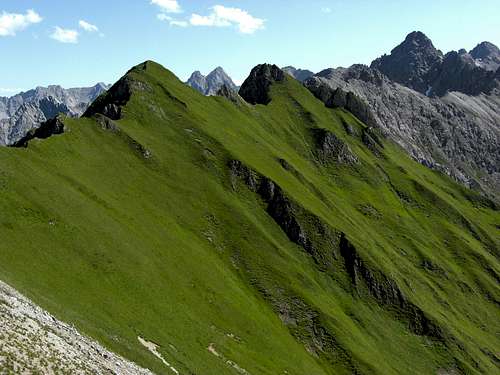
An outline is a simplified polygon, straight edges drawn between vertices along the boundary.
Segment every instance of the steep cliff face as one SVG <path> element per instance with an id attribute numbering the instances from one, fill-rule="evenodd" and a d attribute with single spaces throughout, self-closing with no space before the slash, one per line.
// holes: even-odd
<path id="1" fill-rule="evenodd" d="M 27 134 L 30 130 L 35 129 L 43 123 L 55 117 L 59 114 L 76 117 L 82 114 L 91 102 L 95 99 L 109 87 L 104 84 L 100 83 L 92 87 L 64 89 L 59 86 L 40 87 L 14 96 L 9 98 L 1 98 L 0 103 L 0 146 L 10 145 L 18 141 Z"/>

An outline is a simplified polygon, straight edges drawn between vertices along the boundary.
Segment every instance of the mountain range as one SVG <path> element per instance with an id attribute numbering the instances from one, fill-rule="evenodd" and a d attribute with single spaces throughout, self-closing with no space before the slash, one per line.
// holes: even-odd
<path id="1" fill-rule="evenodd" d="M 31 129 L 9 147 L 0 147 L 0 323 L 0 373 L 75 373 L 268 375 L 398 374 L 497 374 L 500 361 L 500 205 L 494 179 L 498 161 L 498 109 L 494 48 L 483 42 L 472 69 L 459 62 L 459 75 L 446 60 L 421 33 L 413 33 L 389 55 L 374 61 L 377 67 L 360 65 L 301 75 L 301 69 L 265 64 L 256 65 L 238 90 L 223 82 L 224 74 L 215 74 L 211 91 L 194 89 L 158 63 L 149 60 L 134 66 L 90 104 L 79 118 L 60 113 Z M 446 87 L 444 76 L 462 78 L 463 82 Z M 481 86 L 480 94 L 467 91 Z"/>
<path id="2" fill-rule="evenodd" d="M 304 85 L 329 105 L 335 105 L 335 97 L 342 97 L 350 91 L 362 100 L 346 107 L 401 145 L 414 158 L 425 165 L 449 175 L 467 186 L 479 189 L 486 193 L 497 195 L 500 191 L 500 91 L 499 70 L 496 64 L 500 55 L 498 49 L 490 43 L 485 42 L 480 44 L 470 52 L 449 52 L 444 56 L 422 32 L 413 32 L 388 55 L 375 60 L 370 66 L 356 65 L 349 68 L 327 69 L 307 80 Z"/>
<path id="3" fill-rule="evenodd" d="M 0 145 L 10 145 L 18 141 L 29 131 L 37 127 L 42 123 L 57 116 L 60 112 L 72 117 L 77 117 L 81 115 L 92 101 L 110 86 L 100 83 L 94 86 L 86 88 L 76 88 L 64 89 L 60 86 L 54 85 L 47 87 L 41 87 L 10 97 L 0 97 Z"/>

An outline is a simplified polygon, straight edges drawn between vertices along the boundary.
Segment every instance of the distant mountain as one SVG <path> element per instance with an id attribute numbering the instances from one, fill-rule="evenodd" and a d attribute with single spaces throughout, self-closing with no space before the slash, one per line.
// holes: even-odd
<path id="1" fill-rule="evenodd" d="M 327 69 L 305 81 L 305 86 L 329 106 L 335 107 L 342 106 L 352 112 L 365 123 L 381 129 L 384 133 L 403 147 L 415 159 L 423 164 L 447 174 L 469 187 L 476 187 L 493 194 L 500 192 L 500 93 L 498 87 L 498 78 L 500 71 L 487 70 L 480 65 L 485 64 L 492 70 L 498 49 L 490 43 L 482 43 L 469 53 L 464 50 L 443 55 L 422 32 L 413 32 L 407 36 L 404 42 L 393 50 L 391 55 L 386 55 L 374 61 L 371 66 L 355 65 L 349 68 Z M 361 100 L 349 99 L 348 93 L 352 93 Z"/>
<path id="2" fill-rule="evenodd" d="M 109 87 L 105 84 L 99 83 L 94 86 L 85 88 L 75 88 L 65 89 L 60 86 L 54 85 L 46 87 L 38 87 L 35 89 L 27 91 L 8 98 L 4 97 L 0 98 L 0 145 L 10 145 L 16 142 L 25 136 L 29 131 L 38 127 L 42 123 L 56 116 L 60 113 L 73 117 L 80 116 L 92 101 Z"/>
<path id="3" fill-rule="evenodd" d="M 302 82 L 314 75 L 314 73 L 313 72 L 308 70 L 298 69 L 292 66 L 288 66 L 281 69 L 283 70 L 283 71 L 299 81 Z"/>
<path id="4" fill-rule="evenodd" d="M 468 53 L 465 49 L 450 52 L 443 56 L 442 52 L 436 49 L 430 39 L 421 32 L 417 31 L 409 34 L 403 43 L 392 50 L 390 55 L 385 55 L 372 62 L 371 67 L 378 70 L 394 81 L 424 94 L 442 96 L 451 91 L 458 91 L 470 95 L 478 95 L 482 93 L 489 93 L 493 88 L 500 87 L 500 72 L 496 72 L 500 65 L 500 51 L 496 46 L 488 42 L 481 43 Z"/>
<path id="5" fill-rule="evenodd" d="M 385 55 L 372 62 L 371 67 L 378 70 L 394 81 L 400 83 L 417 91 L 424 93 L 428 90 L 428 81 L 427 76 L 429 71 L 435 64 L 439 63 L 443 60 L 443 56 L 442 52 L 436 49 L 430 39 L 421 32 L 417 31 L 409 34 L 403 42 L 391 51 L 391 55 Z"/>
<path id="6" fill-rule="evenodd" d="M 228 88 L 236 92 L 238 88 L 231 78 L 224 70 L 222 67 L 218 67 L 215 69 L 206 76 L 205 76 L 198 71 L 195 71 L 191 76 L 186 83 L 188 85 L 205 95 L 216 95 L 217 93 L 224 85 Z"/>

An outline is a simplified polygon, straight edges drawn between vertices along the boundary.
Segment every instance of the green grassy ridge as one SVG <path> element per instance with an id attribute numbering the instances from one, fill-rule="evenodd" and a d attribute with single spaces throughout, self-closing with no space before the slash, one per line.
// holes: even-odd
<path id="1" fill-rule="evenodd" d="M 434 373 L 457 362 L 470 373 L 498 373 L 498 366 L 491 358 L 499 344 L 498 286 L 499 262 L 498 212 L 478 204 L 482 200 L 452 181 L 413 162 L 396 146 L 384 141 L 383 155 L 377 158 L 363 143 L 360 136 L 352 137 L 343 131 L 342 121 L 350 123 L 360 135 L 365 126 L 345 111 L 327 109 L 295 80 L 272 86 L 272 102 L 267 106 L 235 105 L 222 97 L 203 97 L 158 65 L 151 62 L 131 70 L 127 76 L 148 89 L 134 91 L 118 123 L 119 132 L 104 129 L 95 119 L 65 120 L 66 134 L 30 143 L 27 150 L 0 149 L 0 230 L 4 239 L 0 252 L 0 277 L 31 296 L 42 305 L 120 353 L 160 373 L 169 373 L 135 338 L 139 334 L 161 345 L 162 354 L 182 373 L 236 373 L 207 350 L 209 344 L 252 374 L 301 374 L 364 373 Z M 343 272 L 330 274 L 319 271 L 310 257 L 289 239 L 267 214 L 260 198 L 247 189 L 232 190 L 227 161 L 237 159 L 277 183 L 292 199 L 336 229 L 345 232 L 366 262 L 393 278 L 406 296 L 445 327 L 459 343 L 446 346 L 410 332 L 404 323 L 368 295 L 353 293 Z M 283 325 L 275 302 L 300 301 L 318 316 L 320 326 L 334 337 L 339 348 L 326 354 L 310 354 L 303 346 L 308 343 L 307 319 L 295 327 Z M 312 128 L 325 128 L 347 143 L 360 160 L 358 167 L 331 165 L 326 167 L 315 162 Z M 138 150 L 137 144 L 152 152 L 148 159 Z M 280 159 L 286 160 L 292 171 L 283 168 Z M 473 234 L 462 217 L 474 228 Z"/>

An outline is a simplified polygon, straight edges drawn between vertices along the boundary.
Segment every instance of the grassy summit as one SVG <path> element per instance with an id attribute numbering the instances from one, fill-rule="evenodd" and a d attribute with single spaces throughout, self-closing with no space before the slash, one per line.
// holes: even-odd
<path id="1" fill-rule="evenodd" d="M 29 141 L 27 148 L 0 150 L 0 277 L 61 318 L 72 323 L 113 350 L 158 373 L 174 373 L 140 343 L 138 336 L 157 344 L 160 354 L 182 374 L 427 374 L 454 370 L 472 374 L 499 373 L 500 341 L 500 212 L 498 206 L 411 160 L 404 152 L 345 111 L 328 109 L 294 79 L 286 78 L 269 86 L 270 104 L 252 106 L 240 101 L 200 95 L 158 64 L 149 61 L 132 69 L 104 96 L 99 98 L 88 113 L 90 117 L 76 120 L 63 118 L 64 134 Z"/>

